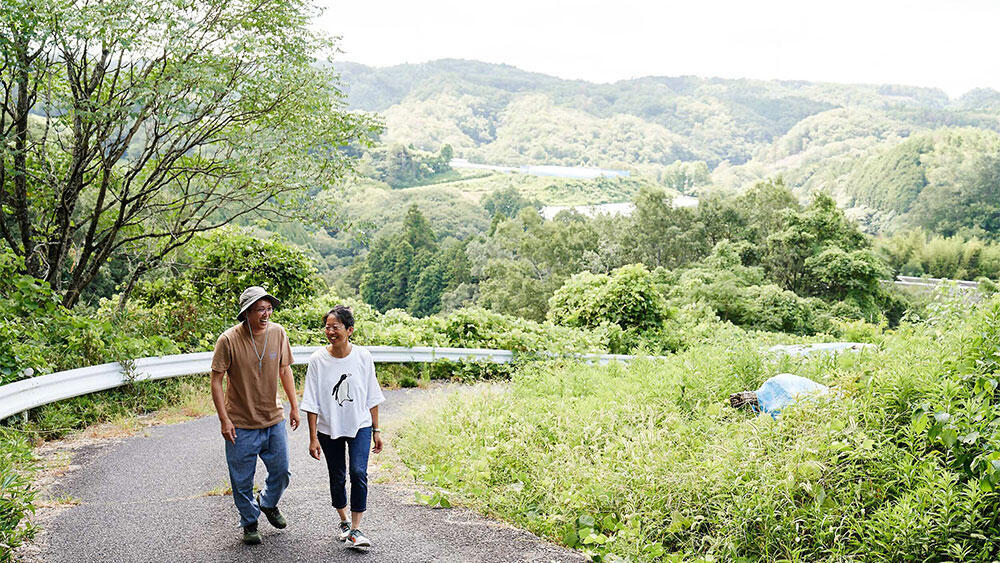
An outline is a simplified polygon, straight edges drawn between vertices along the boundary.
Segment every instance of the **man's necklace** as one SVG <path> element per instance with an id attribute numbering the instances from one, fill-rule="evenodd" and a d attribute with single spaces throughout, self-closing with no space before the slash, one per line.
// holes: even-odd
<path id="1" fill-rule="evenodd" d="M 268 327 L 265 327 L 265 339 L 263 349 L 264 350 L 258 354 L 255 343 L 255 339 L 253 335 L 252 329 L 250 329 L 250 336 L 251 342 L 253 346 L 254 352 L 258 359 L 258 374 L 261 378 L 263 376 L 262 369 L 262 365 L 264 356 L 266 352 L 267 342 L 269 335 Z M 248 330 L 250 327 L 248 322 L 248 324 Z"/>

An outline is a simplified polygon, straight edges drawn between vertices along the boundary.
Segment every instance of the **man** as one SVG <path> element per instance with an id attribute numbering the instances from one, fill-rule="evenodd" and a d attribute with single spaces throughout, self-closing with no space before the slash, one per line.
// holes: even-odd
<path id="1" fill-rule="evenodd" d="M 283 424 L 284 412 L 276 391 L 279 379 L 290 405 L 289 424 L 293 431 L 299 426 L 300 418 L 291 367 L 293 359 L 286 331 L 279 325 L 268 320 L 280 301 L 260 287 L 254 286 L 246 289 L 240 296 L 237 319 L 241 322 L 225 331 L 216 342 L 212 364 L 211 387 L 213 400 L 220 420 L 234 502 L 240 515 L 244 543 L 253 545 L 262 542 L 256 524 L 261 511 L 275 528 L 284 528 L 288 524 L 276 506 L 289 481 L 287 435 Z M 265 487 L 257 497 L 252 496 L 257 456 L 263 461 L 267 471 Z"/>

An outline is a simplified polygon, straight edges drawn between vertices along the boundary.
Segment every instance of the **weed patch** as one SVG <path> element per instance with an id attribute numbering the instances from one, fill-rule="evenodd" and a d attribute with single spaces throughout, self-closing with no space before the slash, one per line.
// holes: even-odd
<path id="1" fill-rule="evenodd" d="M 876 352 L 802 358 L 773 358 L 764 351 L 773 341 L 765 335 L 738 335 L 694 347 L 663 360 L 641 359 L 629 365 L 590 366 L 560 361 L 522 365 L 508 384 L 479 393 L 459 393 L 400 431 L 398 448 L 411 470 L 447 498 L 456 494 L 466 503 L 601 559 L 625 557 L 637 560 L 708 558 L 716 560 L 994 560 L 1000 556 L 1000 514 L 995 510 L 1000 464 L 1000 406 L 997 393 L 1000 300 L 985 303 L 975 315 L 954 315 L 937 323 L 909 324 L 871 335 L 882 347 Z M 757 388 L 767 377 L 786 370 L 837 388 L 829 397 L 791 405 L 777 419 L 734 410 L 725 403 L 730 392 Z"/>

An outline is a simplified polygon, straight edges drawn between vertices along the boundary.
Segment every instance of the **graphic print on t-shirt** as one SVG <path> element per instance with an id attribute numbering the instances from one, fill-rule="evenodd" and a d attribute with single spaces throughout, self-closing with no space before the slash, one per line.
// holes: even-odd
<path id="1" fill-rule="evenodd" d="M 346 402 L 353 402 L 353 399 L 350 395 L 350 385 L 349 381 L 346 381 L 350 374 L 346 373 L 340 375 L 339 381 L 334 385 L 332 395 L 340 407 Z"/>

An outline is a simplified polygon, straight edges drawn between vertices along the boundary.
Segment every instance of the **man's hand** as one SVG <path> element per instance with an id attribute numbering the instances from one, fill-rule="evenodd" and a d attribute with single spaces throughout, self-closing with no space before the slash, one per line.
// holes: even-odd
<path id="1" fill-rule="evenodd" d="M 298 408 L 291 408 L 289 418 L 289 422 L 290 426 L 293 431 L 299 427 L 300 421 L 300 414 Z"/>
<path id="2" fill-rule="evenodd" d="M 235 427 L 232 422 L 228 419 L 221 421 L 221 433 L 224 438 L 234 444 L 235 444 L 236 435 L 236 431 Z"/>
<path id="3" fill-rule="evenodd" d="M 381 452 L 383 448 L 383 441 L 381 436 L 381 432 L 374 432 L 373 437 L 374 446 L 372 451 L 377 454 Z"/>
<path id="4" fill-rule="evenodd" d="M 314 458 L 318 460 L 320 459 L 321 451 L 321 446 L 317 438 L 313 437 L 310 441 L 309 450 L 310 455 Z"/>

